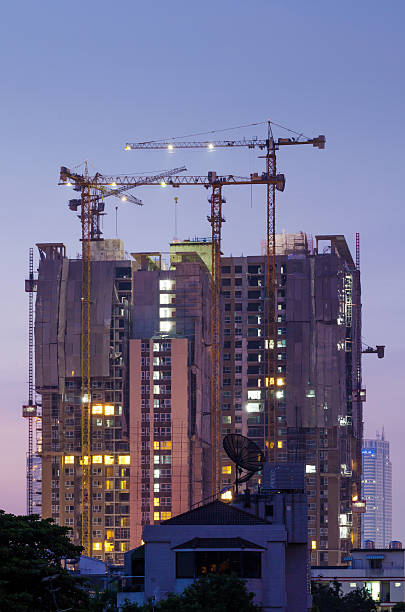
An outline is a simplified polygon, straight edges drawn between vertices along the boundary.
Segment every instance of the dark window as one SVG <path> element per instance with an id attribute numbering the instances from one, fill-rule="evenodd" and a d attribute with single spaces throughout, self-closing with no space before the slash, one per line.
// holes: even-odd
<path id="1" fill-rule="evenodd" d="M 235 311 L 241 311 L 242 309 L 242 303 L 236 303 L 235 306 Z"/>
<path id="2" fill-rule="evenodd" d="M 235 285 L 237 286 L 241 286 L 242 284 L 242 278 L 236 278 L 235 281 Z"/>
<path id="3" fill-rule="evenodd" d="M 125 290 L 131 290 L 131 282 L 122 282 L 122 281 L 118 283 L 118 288 L 120 291 Z"/>
<path id="4" fill-rule="evenodd" d="M 231 267 L 229 266 L 222 266 L 221 268 L 221 272 L 224 274 L 229 274 L 231 271 Z"/>
<path id="5" fill-rule="evenodd" d="M 231 279 L 229 278 L 223 278 L 222 281 L 222 286 L 230 286 L 231 282 Z"/>
<path id="6" fill-rule="evenodd" d="M 250 291 L 248 291 L 248 299 L 259 299 L 260 297 L 261 292 L 260 291 L 252 290 Z"/>
<path id="7" fill-rule="evenodd" d="M 230 348 L 231 346 L 231 341 L 224 341 L 224 348 Z"/>
<path id="8" fill-rule="evenodd" d="M 191 578 L 210 573 L 229 574 L 234 573 L 238 576 L 244 578 L 261 578 L 261 552 L 239 551 L 220 551 L 214 550 L 212 551 L 180 552 L 176 552 L 176 578 Z"/>
<path id="9" fill-rule="evenodd" d="M 195 552 L 176 552 L 176 578 L 194 578 L 195 567 L 194 569 L 195 562 L 194 558 Z"/>
<path id="10" fill-rule="evenodd" d="M 242 273 L 242 266 L 235 266 L 234 273 L 235 271 L 235 275 L 236 274 Z"/>
<path id="11" fill-rule="evenodd" d="M 260 347 L 260 341 L 249 340 L 247 344 L 248 344 L 247 348 L 249 349 L 247 350 L 254 349 L 259 349 Z"/>
<path id="12" fill-rule="evenodd" d="M 259 274 L 260 268 L 260 266 L 258 265 L 252 265 L 248 266 L 248 273 L 251 274 Z"/>
<path id="13" fill-rule="evenodd" d="M 231 305 L 232 304 L 228 303 L 226 304 L 225 305 L 225 312 L 227 312 L 231 311 Z"/>

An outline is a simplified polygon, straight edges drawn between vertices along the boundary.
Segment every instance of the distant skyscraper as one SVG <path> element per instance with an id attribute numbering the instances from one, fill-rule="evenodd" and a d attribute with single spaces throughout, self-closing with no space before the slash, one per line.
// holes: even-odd
<path id="1" fill-rule="evenodd" d="M 365 439 L 363 443 L 362 456 L 362 485 L 363 497 L 366 501 L 366 511 L 362 523 L 362 546 L 366 540 L 373 540 L 376 548 L 383 548 L 388 546 L 392 538 L 392 467 L 389 455 L 389 442 L 384 440 L 384 430 L 381 435 L 377 434 L 377 439 Z"/>

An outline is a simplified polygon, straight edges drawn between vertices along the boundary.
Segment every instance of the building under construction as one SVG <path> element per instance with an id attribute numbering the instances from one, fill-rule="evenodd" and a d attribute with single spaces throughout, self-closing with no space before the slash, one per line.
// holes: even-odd
<path id="1" fill-rule="evenodd" d="M 223 313 L 223 336 L 221 408 L 222 436 L 234 432 L 249 436 L 265 451 L 269 428 L 274 432 L 274 459 L 279 462 L 302 461 L 306 464 L 309 526 L 308 537 L 312 564 L 340 564 L 353 544 L 360 546 L 361 470 L 362 410 L 361 397 L 361 344 L 360 277 L 344 237 L 339 235 L 316 236 L 315 246 L 304 233 L 276 235 L 276 341 L 267 347 L 265 302 L 267 275 L 267 260 L 266 256 L 222 257 L 221 262 Z M 222 459 L 222 488 L 234 481 L 234 469 L 224 452 Z M 268 348 L 276 364 L 274 374 L 268 378 Z M 274 412 L 266 411 L 270 391 Z"/>
<path id="2" fill-rule="evenodd" d="M 90 455 L 83 459 L 82 444 L 82 405 L 88 398 L 82 398 L 81 363 L 81 260 L 67 258 L 63 244 L 38 244 L 40 256 L 35 317 L 36 392 L 41 396 L 43 433 L 42 458 L 42 515 L 72 528 L 74 542 L 82 543 L 82 479 L 84 463 L 90 467 L 90 555 L 121 565 L 125 551 L 139 543 L 142 525 L 152 523 L 184 511 L 210 493 L 209 435 L 210 309 L 210 275 L 206 265 L 196 252 L 174 255 L 170 269 L 164 269 L 160 253 L 135 253 L 126 256 L 121 240 L 99 240 L 91 243 L 91 392 Z"/>
<path id="3" fill-rule="evenodd" d="M 42 399 L 43 442 L 42 451 L 42 514 L 72 528 L 74 541 L 81 544 L 83 461 L 90 466 L 90 555 L 121 565 L 124 552 L 140 542 L 142 525 L 155 523 L 182 512 L 211 495 L 212 481 L 210 438 L 211 242 L 199 240 L 171 244 L 170 262 L 165 267 L 161 253 L 125 253 L 120 240 L 99 240 L 91 242 L 91 399 L 82 397 L 81 362 L 81 259 L 67 259 L 63 244 L 38 244 L 40 256 L 35 317 L 36 390 Z M 269 425 L 274 429 L 276 461 L 304 461 L 306 466 L 309 508 L 309 544 L 314 564 L 339 564 L 360 533 L 359 517 L 354 504 L 360 497 L 362 413 L 359 391 L 361 387 L 360 346 L 360 276 L 343 236 L 317 236 L 315 248 L 303 233 L 276 236 L 276 301 L 277 341 L 269 348 L 265 327 L 267 256 L 221 257 L 221 437 L 234 431 L 248 436 L 265 450 Z M 82 459 L 82 404 L 89 399 L 91 407 L 91 455 Z M 234 482 L 234 469 L 223 455 L 219 493 L 228 498 Z M 269 379 L 267 361 L 270 350 L 276 358 L 277 374 Z M 273 416 L 265 409 L 269 389 L 275 409 Z M 260 484 L 260 476 L 250 482 Z"/>

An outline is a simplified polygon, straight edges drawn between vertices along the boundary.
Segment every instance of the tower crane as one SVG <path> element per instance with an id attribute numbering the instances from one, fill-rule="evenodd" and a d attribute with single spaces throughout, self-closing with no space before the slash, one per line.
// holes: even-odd
<path id="1" fill-rule="evenodd" d="M 211 307 L 211 362 L 212 366 L 211 387 L 211 403 L 212 411 L 211 422 L 212 482 L 212 495 L 216 496 L 220 488 L 220 351 L 220 282 L 221 268 L 220 264 L 222 224 L 224 220 L 222 213 L 222 205 L 225 201 L 222 197 L 222 190 L 223 186 L 240 185 L 274 185 L 274 188 L 283 191 L 285 186 L 285 178 L 283 174 L 254 173 L 247 177 L 240 177 L 232 175 L 219 176 L 212 170 L 205 176 L 167 176 L 163 180 L 161 176 L 149 177 L 124 176 L 118 177 L 105 176 L 98 174 L 95 178 L 91 188 L 97 189 L 111 185 L 133 187 L 151 185 L 165 186 L 170 185 L 175 188 L 192 185 L 201 186 L 211 190 L 209 220 L 212 232 L 212 276 Z M 61 177 L 61 184 L 66 184 L 67 180 L 74 181 L 74 175 L 62 168 Z M 87 205 L 88 183 L 85 183 L 83 189 L 85 206 Z M 82 185 L 82 179 L 78 178 L 75 183 Z M 83 305 L 87 303 L 83 295 Z M 83 397 L 87 391 L 83 388 Z"/>
<path id="2" fill-rule="evenodd" d="M 33 441 L 34 435 L 34 419 L 38 417 L 38 408 L 35 402 L 34 381 L 34 321 L 33 317 L 34 311 L 34 294 L 37 290 L 37 283 L 34 277 L 34 263 L 33 248 L 29 249 L 29 276 L 25 283 L 25 290 L 29 295 L 29 321 L 28 338 L 29 342 L 28 351 L 28 371 L 29 375 L 28 382 L 28 404 L 22 406 L 22 413 L 23 417 L 28 419 L 28 443 L 27 466 L 27 514 L 33 514 L 33 467 L 34 445 Z"/>
<path id="3" fill-rule="evenodd" d="M 107 177 L 98 173 L 93 176 L 89 176 L 87 162 L 84 174 L 79 174 L 66 167 L 61 166 L 59 185 L 68 186 L 81 193 L 81 199 L 69 201 L 69 208 L 76 211 L 80 207 L 82 253 L 81 296 L 81 394 L 82 408 L 81 412 L 82 472 L 82 515 L 81 540 L 85 554 L 91 555 L 91 480 L 90 476 L 91 434 L 91 380 L 90 355 L 91 321 L 90 315 L 91 307 L 91 241 L 100 239 L 101 234 L 100 225 L 100 218 L 104 213 L 104 205 L 102 198 L 111 195 L 142 205 L 141 201 L 131 195 L 121 196 L 123 192 L 141 184 L 150 184 L 154 181 L 159 183 L 172 175 L 184 171 L 185 167 L 169 170 L 153 176 L 137 176 L 125 175 L 114 177 Z"/>
<path id="4" fill-rule="evenodd" d="M 276 247 L 275 243 L 276 225 L 276 183 L 268 181 L 266 191 L 266 316 L 265 345 L 267 368 L 266 393 L 267 437 L 266 444 L 268 461 L 277 461 L 276 428 L 276 401 L 275 390 L 271 388 L 270 379 L 275 380 L 277 368 L 276 356 L 277 334 L 275 301 L 276 293 Z M 194 141 L 163 140 L 144 142 L 126 143 L 125 150 L 145 149 L 150 150 L 165 149 L 169 151 L 176 149 L 201 149 L 214 150 L 218 148 L 239 148 L 246 147 L 252 149 L 257 148 L 265 152 L 261 157 L 266 161 L 266 177 L 277 177 L 276 154 L 280 147 L 307 144 L 319 149 L 325 149 L 326 138 L 323 134 L 313 138 L 302 138 L 302 134 L 292 138 L 279 138 L 275 141 L 272 130 L 272 121 L 267 121 L 267 139 L 260 139 L 256 137 L 232 140 Z M 220 278 L 213 275 L 213 281 L 215 285 L 214 296 L 220 291 Z M 219 380 L 213 384 L 219 385 Z"/>

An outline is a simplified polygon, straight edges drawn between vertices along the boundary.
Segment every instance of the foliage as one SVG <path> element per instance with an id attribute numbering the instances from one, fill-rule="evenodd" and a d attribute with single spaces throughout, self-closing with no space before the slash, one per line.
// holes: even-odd
<path id="1" fill-rule="evenodd" d="M 141 606 L 134 604 L 124 607 L 126 611 L 135 610 L 146 612 L 187 612 L 240 612 L 259 612 L 260 608 L 253 603 L 254 595 L 246 590 L 246 582 L 234 575 L 227 575 L 209 574 L 199 578 L 179 595 L 171 594 L 166 598 L 154 604 L 150 602 Z"/>
<path id="2" fill-rule="evenodd" d="M 373 612 L 377 610 L 377 606 L 366 589 L 356 589 L 343 596 L 340 583 L 335 581 L 330 585 L 313 583 L 312 588 L 313 603 L 319 610 L 319 612 Z"/>
<path id="3" fill-rule="evenodd" d="M 405 612 L 405 603 L 403 602 L 398 602 L 391 608 L 392 612 Z"/>
<path id="4" fill-rule="evenodd" d="M 68 528 L 55 525 L 51 519 L 41 519 L 38 515 L 18 516 L 0 511 L 0 609 L 16 612 L 25 612 L 29 610 L 33 612 L 49 611 L 62 609 L 73 610 L 88 610 L 88 594 L 79 581 L 63 568 L 61 563 L 63 558 L 77 558 L 83 550 L 69 541 Z"/>

